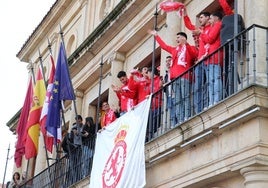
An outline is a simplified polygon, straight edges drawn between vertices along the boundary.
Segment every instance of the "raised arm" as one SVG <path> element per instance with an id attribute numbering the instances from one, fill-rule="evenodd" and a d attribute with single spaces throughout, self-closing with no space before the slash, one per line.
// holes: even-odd
<path id="1" fill-rule="evenodd" d="M 171 54 L 173 50 L 174 47 L 167 45 L 161 38 L 155 30 L 148 30 L 148 33 L 154 36 L 157 42 L 163 50 L 164 50 Z"/>
<path id="2" fill-rule="evenodd" d="M 223 10 L 225 15 L 230 15 L 234 14 L 233 10 L 232 9 L 228 3 L 227 4 L 226 0 L 219 0 L 219 3 Z"/>
<path id="3" fill-rule="evenodd" d="M 196 29 L 196 26 L 192 24 L 192 23 L 187 13 L 186 8 L 184 8 L 183 11 L 183 17 L 186 28 L 192 31 Z"/>

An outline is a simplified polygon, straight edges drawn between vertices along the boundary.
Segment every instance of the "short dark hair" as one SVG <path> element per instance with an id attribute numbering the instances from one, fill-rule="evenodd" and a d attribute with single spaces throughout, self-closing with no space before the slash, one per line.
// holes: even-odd
<path id="1" fill-rule="evenodd" d="M 119 71 L 117 75 L 117 78 L 121 78 L 122 77 L 127 76 L 125 71 Z"/>
<path id="2" fill-rule="evenodd" d="M 165 59 L 171 58 L 173 57 L 169 55 L 165 57 L 167 58 Z"/>
<path id="3" fill-rule="evenodd" d="M 218 17 L 220 20 L 224 17 L 223 16 L 221 12 L 220 12 L 215 12 L 211 15 L 214 16 Z"/>
<path id="4" fill-rule="evenodd" d="M 198 16 L 205 15 L 203 16 L 209 17 L 210 15 L 210 13 L 206 11 L 201 12 Z"/>
<path id="5" fill-rule="evenodd" d="M 155 75 L 159 76 L 159 72 L 156 67 L 153 68 L 154 72 L 154 76 Z M 148 72 L 152 72 L 152 67 L 149 67 L 148 70 Z"/>
<path id="6" fill-rule="evenodd" d="M 187 39 L 187 34 L 183 32 L 179 32 L 176 34 L 184 37 Z"/>
<path id="7" fill-rule="evenodd" d="M 75 120 L 83 120 L 82 116 L 81 115 L 77 115 L 75 118 Z"/>
<path id="8" fill-rule="evenodd" d="M 102 107 L 104 103 L 107 103 L 109 105 L 108 101 L 105 100 L 101 102 Z"/>

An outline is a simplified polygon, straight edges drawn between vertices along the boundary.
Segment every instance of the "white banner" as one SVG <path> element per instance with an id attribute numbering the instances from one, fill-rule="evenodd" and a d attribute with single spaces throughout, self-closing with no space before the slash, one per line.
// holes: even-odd
<path id="1" fill-rule="evenodd" d="M 125 114 L 106 127 L 107 128 L 97 135 L 94 158 L 93 159 L 93 165 L 90 180 L 90 188 L 140 188 L 144 187 L 146 183 L 145 168 L 145 156 L 144 151 L 146 130 L 151 100 L 151 97 L 142 102 L 134 109 Z"/>

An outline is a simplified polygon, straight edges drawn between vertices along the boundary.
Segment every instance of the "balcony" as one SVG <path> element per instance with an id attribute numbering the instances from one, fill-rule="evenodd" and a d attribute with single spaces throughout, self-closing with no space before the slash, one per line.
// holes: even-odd
<path id="1" fill-rule="evenodd" d="M 153 95 L 152 101 L 160 107 L 151 111 L 147 130 L 146 145 L 146 158 L 147 166 L 155 163 L 155 162 L 186 148 L 190 145 L 209 137 L 216 130 L 219 132 L 226 127 L 249 116 L 262 109 L 262 106 L 258 105 L 253 95 L 257 89 L 262 93 L 267 92 L 268 82 L 268 28 L 256 25 L 252 25 L 209 56 L 205 58 L 180 77 L 173 81 L 164 85 L 162 89 Z M 71 149 L 60 158 L 53 164 L 20 187 L 74 187 L 89 184 L 90 173 L 92 162 L 92 154 L 94 150 L 94 138 L 80 148 Z M 211 80 L 208 76 L 212 75 L 217 70 L 211 69 L 207 69 L 206 64 L 211 61 L 215 62 L 218 64 L 222 63 L 222 69 L 217 72 L 219 76 Z M 194 83 L 197 79 L 199 83 L 198 87 Z M 239 103 L 236 108 L 233 107 L 235 103 Z M 158 140 L 158 145 L 153 143 Z M 175 92 L 180 90 L 180 94 Z"/>

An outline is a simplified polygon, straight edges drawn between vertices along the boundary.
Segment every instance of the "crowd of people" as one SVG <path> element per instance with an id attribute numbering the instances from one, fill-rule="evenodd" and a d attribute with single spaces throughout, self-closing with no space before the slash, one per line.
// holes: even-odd
<path id="1" fill-rule="evenodd" d="M 166 75 L 160 76 L 158 70 L 154 70 L 155 76 L 149 75 L 148 68 L 140 71 L 134 70 L 130 71 L 130 77 L 123 71 L 118 72 L 118 77 L 123 85 L 119 87 L 113 85 L 112 87 L 118 96 L 122 114 L 143 100 L 151 93 L 157 93 L 163 85 L 172 82 L 168 87 L 164 88 L 167 98 L 167 104 L 170 117 L 170 121 L 171 127 L 181 123 L 188 119 L 191 115 L 200 113 L 203 110 L 216 104 L 227 94 L 233 93 L 222 88 L 234 88 L 234 84 L 230 77 L 233 76 L 231 65 L 229 65 L 228 56 L 224 44 L 234 37 L 234 24 L 229 24 L 227 20 L 234 20 L 233 1 L 229 1 L 230 5 L 226 0 L 219 0 L 219 4 L 223 10 L 211 13 L 206 11 L 202 12 L 198 15 L 198 25 L 193 25 L 187 13 L 186 7 L 182 9 L 184 23 L 186 28 L 191 31 L 195 43 L 192 45 L 187 42 L 188 37 L 186 33 L 181 31 L 177 33 L 176 38 L 177 46 L 171 46 L 166 44 L 155 30 L 148 30 L 149 34 L 153 35 L 155 39 L 161 48 L 170 54 L 166 58 Z M 159 117 L 159 108 L 161 105 L 160 99 L 161 93 L 154 96 L 152 104 L 152 113 Z M 239 21 L 239 33 L 243 28 L 243 21 L 240 15 L 238 15 Z M 153 124 L 157 124 L 160 120 L 156 120 Z M 224 46 L 224 48 L 219 47 Z"/>
<path id="2" fill-rule="evenodd" d="M 154 133 L 160 125 L 161 118 L 162 94 L 160 91 L 163 86 L 167 97 L 167 105 L 169 113 L 169 120 L 172 127 L 185 121 L 193 114 L 198 114 L 203 110 L 219 102 L 223 96 L 223 85 L 225 81 L 222 79 L 223 71 L 223 50 L 218 50 L 222 44 L 221 38 L 226 35 L 222 34 L 222 30 L 226 30 L 226 25 L 222 23 L 223 17 L 232 15 L 231 6 L 224 0 L 218 0 L 223 11 L 211 13 L 207 12 L 201 12 L 198 16 L 199 25 L 193 25 L 187 13 L 186 8 L 183 8 L 183 19 L 186 28 L 191 31 L 194 39 L 194 44 L 189 44 L 187 33 L 180 31 L 176 34 L 177 46 L 172 46 L 165 43 L 156 30 L 148 30 L 148 33 L 153 36 L 161 48 L 170 54 L 166 58 L 166 74 L 162 76 L 158 68 L 144 67 L 141 69 L 134 69 L 127 73 L 123 70 L 118 72 L 117 77 L 121 81 L 121 86 L 111 85 L 111 87 L 118 97 L 119 105 L 119 110 L 111 108 L 107 100 L 101 103 L 102 110 L 99 122 L 101 129 L 105 128 L 117 118 L 124 114 L 135 107 L 139 103 L 152 93 L 155 93 L 152 99 L 151 112 L 151 120 L 154 126 L 153 129 Z M 82 143 L 81 138 L 78 141 L 75 136 L 74 142 Z M 165 86 L 172 82 L 168 87 Z M 78 126 L 72 128 L 75 130 Z M 228 35 L 232 31 L 228 31 Z"/>

